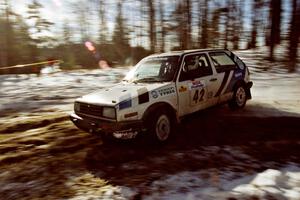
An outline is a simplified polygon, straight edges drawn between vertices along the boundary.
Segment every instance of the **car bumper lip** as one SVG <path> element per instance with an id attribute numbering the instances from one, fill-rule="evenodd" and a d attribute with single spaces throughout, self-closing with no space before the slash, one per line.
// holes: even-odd
<path id="1" fill-rule="evenodd" d="M 108 134 L 114 136 L 115 138 L 122 139 L 130 139 L 136 137 L 139 131 L 140 132 L 144 130 L 143 121 L 141 120 L 128 121 L 120 122 L 113 122 L 95 119 L 92 120 L 83 118 L 74 113 L 73 113 L 69 115 L 70 119 L 78 128 L 87 132 L 94 133 L 98 133 L 108 135 Z"/>

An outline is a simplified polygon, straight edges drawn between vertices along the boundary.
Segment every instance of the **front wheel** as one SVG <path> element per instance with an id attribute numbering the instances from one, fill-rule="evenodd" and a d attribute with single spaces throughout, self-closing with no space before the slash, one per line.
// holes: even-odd
<path id="1" fill-rule="evenodd" d="M 171 134 L 173 131 L 173 126 L 172 128 L 173 122 L 173 121 L 170 114 L 165 110 L 159 110 L 155 113 L 153 113 L 153 114 L 148 120 L 148 125 L 149 125 L 148 129 L 154 141 L 157 141 L 161 143 L 165 142 L 170 138 Z"/>
<path id="2" fill-rule="evenodd" d="M 232 109 L 239 109 L 244 107 L 246 103 L 247 99 L 247 97 L 246 90 L 244 86 L 241 85 L 235 88 L 237 89 L 234 90 L 234 94 L 232 99 L 229 103 L 229 107 Z"/>

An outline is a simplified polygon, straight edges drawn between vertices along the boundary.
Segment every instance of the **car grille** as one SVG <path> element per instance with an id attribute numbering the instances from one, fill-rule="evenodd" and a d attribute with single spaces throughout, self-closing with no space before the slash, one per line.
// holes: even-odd
<path id="1" fill-rule="evenodd" d="M 101 106 L 89 104 L 83 103 L 79 103 L 79 111 L 75 111 L 75 113 L 79 115 L 79 116 L 83 114 L 84 115 L 86 115 L 98 117 L 102 117 L 102 115 L 103 107 Z"/>

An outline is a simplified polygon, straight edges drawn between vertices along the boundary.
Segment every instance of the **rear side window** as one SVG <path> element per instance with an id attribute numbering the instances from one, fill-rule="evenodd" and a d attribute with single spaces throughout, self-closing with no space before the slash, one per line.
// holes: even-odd
<path id="1" fill-rule="evenodd" d="M 245 65 L 241 59 L 239 59 L 236 55 L 236 62 L 238 66 L 240 69 L 244 70 L 245 66 Z"/>
<path id="2" fill-rule="evenodd" d="M 224 52 L 213 52 L 208 54 L 210 55 L 210 56 L 218 73 L 234 69 L 236 68 L 236 65 L 234 61 Z"/>

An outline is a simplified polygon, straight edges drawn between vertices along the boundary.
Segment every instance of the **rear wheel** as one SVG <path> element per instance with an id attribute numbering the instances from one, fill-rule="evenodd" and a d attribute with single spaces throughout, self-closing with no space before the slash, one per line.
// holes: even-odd
<path id="1" fill-rule="evenodd" d="M 239 87 L 238 85 L 234 91 L 234 94 L 232 99 L 229 103 L 229 107 L 232 109 L 239 109 L 244 107 L 246 103 L 247 99 L 247 96 L 245 87 L 243 85 L 239 85 Z"/>

